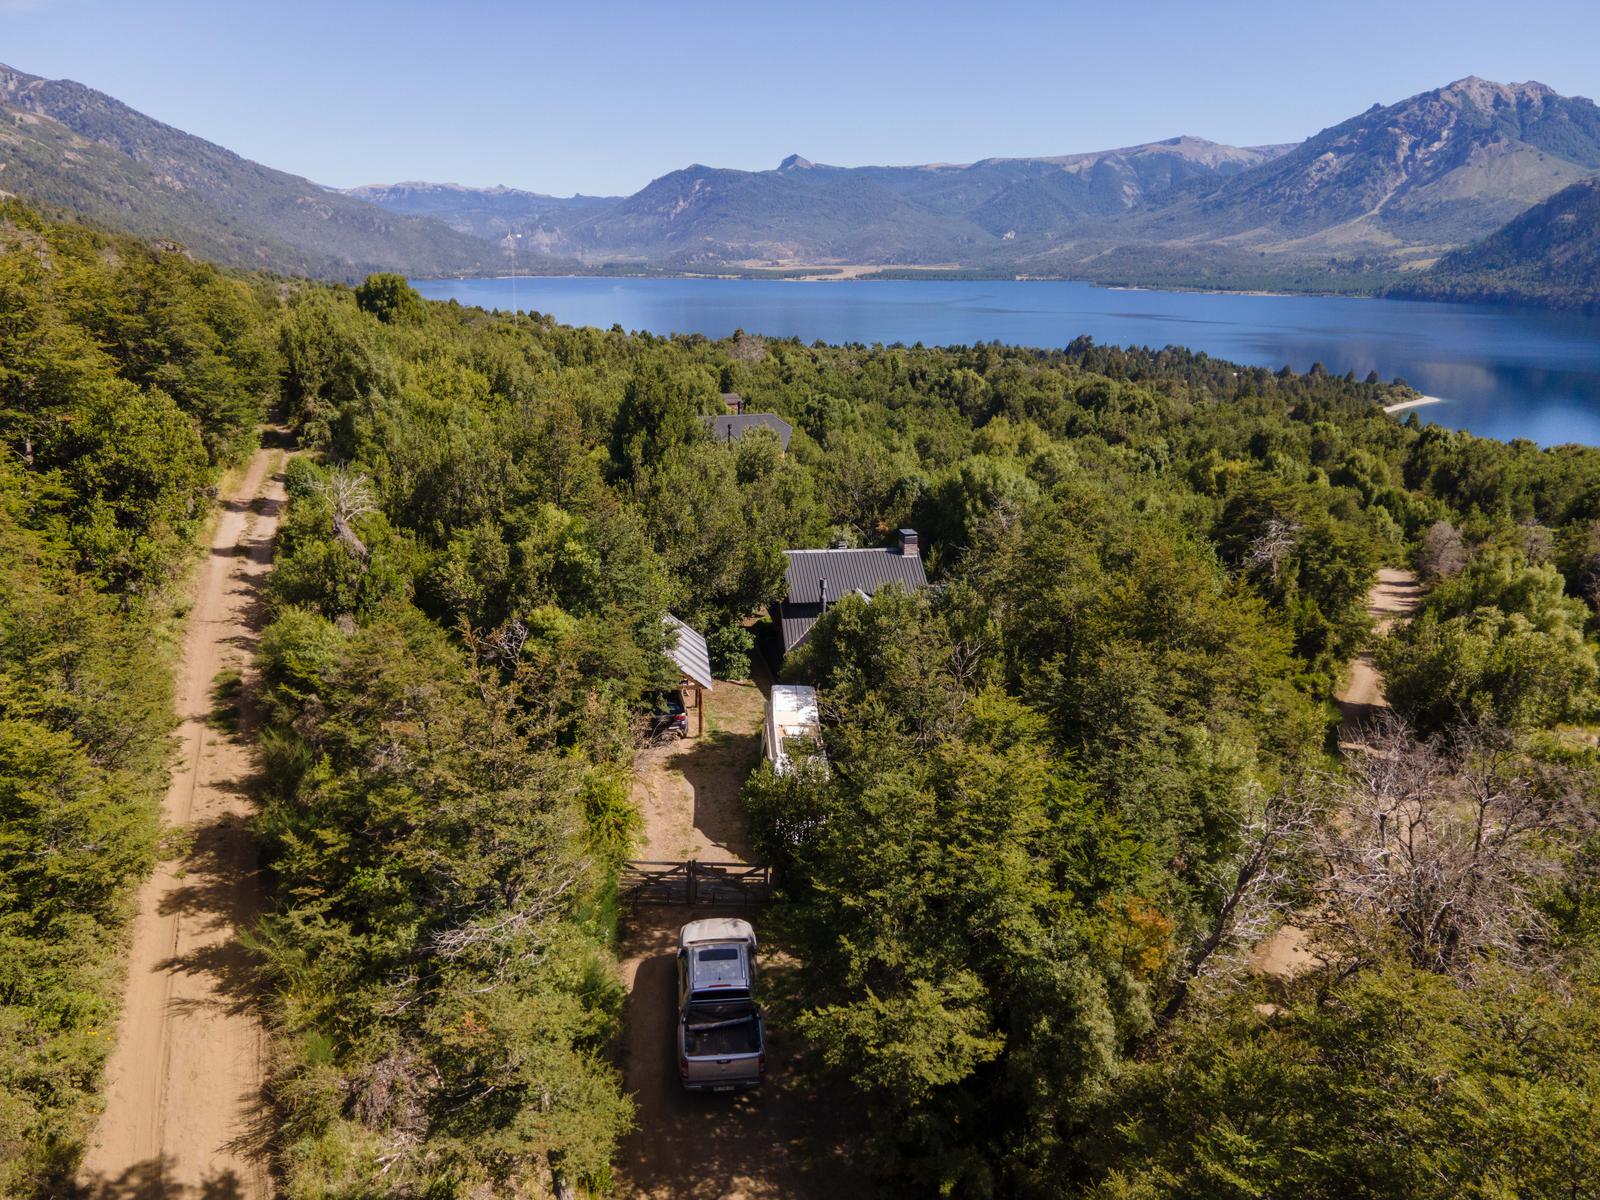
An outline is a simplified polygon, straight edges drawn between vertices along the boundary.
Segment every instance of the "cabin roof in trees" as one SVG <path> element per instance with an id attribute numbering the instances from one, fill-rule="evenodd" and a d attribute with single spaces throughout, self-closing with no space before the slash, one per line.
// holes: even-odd
<path id="1" fill-rule="evenodd" d="M 924 588 L 927 583 L 916 531 L 900 529 L 895 546 L 863 549 L 838 548 L 786 550 L 786 596 L 780 605 L 780 629 L 783 653 L 788 653 L 806 638 L 827 605 L 854 591 L 869 598 L 884 585 L 897 582 L 909 592 Z"/>
<path id="2" fill-rule="evenodd" d="M 666 653 L 680 669 L 684 677 L 708 691 L 714 689 L 707 645 L 704 638 L 680 619 L 668 614 L 663 618 L 667 631 Z"/>
<path id="3" fill-rule="evenodd" d="M 723 415 L 707 416 L 703 418 L 713 437 L 718 440 L 731 442 L 738 439 L 751 429 L 759 427 L 771 429 L 777 435 L 782 449 L 787 450 L 792 433 L 792 426 L 774 413 L 728 413 Z"/>

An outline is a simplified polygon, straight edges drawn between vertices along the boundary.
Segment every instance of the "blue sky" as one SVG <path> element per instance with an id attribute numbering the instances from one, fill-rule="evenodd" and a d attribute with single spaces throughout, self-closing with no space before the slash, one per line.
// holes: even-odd
<path id="1" fill-rule="evenodd" d="M 406 178 L 509 185 L 551 192 L 624 193 L 691 161 L 759 170 L 791 152 L 834 164 L 964 161 L 994 155 L 1057 154 L 1131 144 L 1185 132 L 1239 145 L 1298 140 L 1380 101 L 1386 103 L 1472 73 L 1504 81 L 1536 78 L 1568 94 L 1600 94 L 1600 3 L 1557 0 L 1545 3 L 1425 2 L 1152 2 L 836 3 L 521 3 L 342 0 L 0 0 L 0 61 L 27 72 L 84 81 L 154 116 L 273 166 L 339 186 Z"/>

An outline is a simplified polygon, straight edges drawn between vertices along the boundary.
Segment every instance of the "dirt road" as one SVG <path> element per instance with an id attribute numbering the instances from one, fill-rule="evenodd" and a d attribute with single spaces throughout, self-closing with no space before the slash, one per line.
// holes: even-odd
<path id="1" fill-rule="evenodd" d="M 140 893 L 117 1041 L 107 1069 L 106 1106 L 79 1178 L 80 1195 L 90 1200 L 250 1200 L 272 1194 L 261 1148 L 265 1131 L 262 1105 L 263 1033 L 255 1008 L 249 957 L 237 937 L 259 908 L 257 855 L 248 827 L 253 756 L 247 743 L 213 721 L 213 689 L 220 671 L 247 671 L 258 625 L 257 592 L 270 564 L 271 543 L 285 499 L 281 474 L 287 446 L 276 432 L 251 460 L 242 481 L 224 502 L 207 558 L 197 573 L 195 602 L 185 629 L 177 692 L 180 750 L 163 810 L 164 824 L 188 842 L 181 855 L 162 862 Z"/>
<path id="2" fill-rule="evenodd" d="M 627 916 L 621 973 L 628 992 L 624 1053 L 625 1082 L 637 1105 L 637 1127 L 619 1150 L 616 1193 L 625 1197 L 749 1200 L 826 1198 L 832 1200 L 864 1193 L 862 1177 L 851 1165 L 849 1126 L 838 1097 L 820 1095 L 796 1068 L 796 1040 L 780 1019 L 769 1019 L 768 1082 L 758 1091 L 741 1096 L 691 1095 L 679 1087 L 674 1051 L 675 934 L 684 921 L 717 913 L 714 909 L 651 905 Z M 634 794 L 644 819 L 643 859 L 750 861 L 750 848 L 738 790 L 758 759 L 765 686 L 718 681 L 707 699 L 707 734 L 642 752 Z M 764 939 L 762 964 L 768 998 L 785 990 L 795 965 L 766 939 L 759 911 L 747 913 Z"/>
<path id="3" fill-rule="evenodd" d="M 1343 716 L 1340 735 L 1341 748 L 1346 750 L 1361 746 L 1361 728 L 1389 707 L 1384 699 L 1382 678 L 1373 663 L 1372 650 L 1368 647 L 1352 660 L 1345 686 L 1334 695 Z M 1406 570 L 1383 568 L 1378 573 L 1378 580 L 1368 595 L 1368 613 L 1374 619 L 1376 635 L 1383 636 L 1397 621 L 1407 619 L 1420 603 L 1422 592 L 1415 573 Z"/>
<path id="4" fill-rule="evenodd" d="M 1372 660 L 1372 649 L 1362 650 L 1351 662 L 1344 687 L 1334 694 L 1342 714 L 1338 745 L 1344 754 L 1364 750 L 1365 727 L 1388 708 L 1383 691 L 1383 681 Z M 1383 567 L 1368 595 L 1368 611 L 1374 622 L 1376 635 L 1383 635 L 1398 621 L 1409 618 L 1420 602 L 1423 593 L 1414 572 Z M 1257 945 L 1250 957 L 1251 968 L 1261 974 L 1282 977 L 1292 976 L 1316 964 L 1317 959 L 1309 947 L 1303 929 L 1285 923 Z"/>

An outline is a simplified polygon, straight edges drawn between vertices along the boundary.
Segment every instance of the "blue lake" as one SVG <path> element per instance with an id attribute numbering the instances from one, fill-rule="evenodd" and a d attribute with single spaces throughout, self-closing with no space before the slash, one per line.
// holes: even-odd
<path id="1" fill-rule="evenodd" d="M 1445 402 L 1415 410 L 1421 419 L 1499 439 L 1528 438 L 1545 445 L 1574 442 L 1600 446 L 1600 316 L 1469 305 L 1339 297 L 1212 294 L 1108 289 L 1077 282 L 1031 281 L 794 281 L 569 277 L 413 281 L 423 296 L 488 308 L 542 311 L 567 324 L 722 337 L 736 330 L 830 342 L 956 344 L 990 341 L 1056 349 L 1085 334 L 1104 344 L 1187 347 L 1240 363 L 1305 370 L 1319 360 L 1332 372 L 1398 378 Z"/>

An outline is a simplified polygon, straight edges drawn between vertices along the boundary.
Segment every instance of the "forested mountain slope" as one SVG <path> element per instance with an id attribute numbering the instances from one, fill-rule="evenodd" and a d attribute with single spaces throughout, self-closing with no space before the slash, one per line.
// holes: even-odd
<path id="1" fill-rule="evenodd" d="M 1395 289 L 1401 294 L 1441 299 L 1489 300 L 1510 303 L 1532 302 L 1562 307 L 1600 304 L 1600 178 L 1589 178 L 1562 190 L 1485 239 L 1443 257 L 1435 268 Z"/>
<path id="2" fill-rule="evenodd" d="M 349 188 L 345 194 L 396 213 L 438 219 L 460 232 L 491 241 L 503 240 L 508 234 L 521 234 L 527 241 L 520 247 L 530 253 L 555 253 L 560 246 L 560 230 L 592 212 L 615 204 L 618 198 L 591 196 L 556 197 L 502 186 L 483 188 L 423 182 L 403 182 Z"/>
<path id="3" fill-rule="evenodd" d="M 1570 184 L 1600 172 L 1600 110 L 1588 99 L 1562 96 L 1541 83 L 1501 84 L 1471 77 L 1390 105 L 1379 105 L 1293 146 L 1238 148 L 1186 137 L 1090 154 L 906 167 L 834 168 L 791 155 L 775 170 L 750 173 L 696 165 L 662 176 L 632 196 L 583 206 L 542 204 L 523 220 L 532 246 L 594 264 L 620 262 L 697 268 L 779 262 L 945 263 L 1029 274 L 1091 278 L 1117 282 L 1373 289 L 1403 269 L 1485 235 Z M 440 189 L 430 200 L 460 223 L 494 194 Z M 388 205 L 381 190 L 362 192 Z M 414 204 L 407 190 L 393 203 Z"/>
<path id="4" fill-rule="evenodd" d="M 0 69 L 0 190 L 110 227 L 177 240 L 198 255 L 226 263 L 352 281 L 373 270 L 395 270 L 412 276 L 499 272 L 511 261 L 528 270 L 723 271 L 797 264 L 948 265 L 987 272 L 1156 285 L 1375 291 L 1418 282 L 1415 271 L 1495 230 L 1563 189 L 1600 173 L 1600 108 L 1535 82 L 1505 85 L 1471 77 L 1358 115 L 1295 145 L 1235 147 L 1186 136 L 1100 152 L 913 166 L 833 167 L 790 155 L 774 170 L 746 171 L 694 165 L 663 175 L 629 197 L 556 197 L 518 190 L 425 183 L 375 185 L 339 192 L 262 166 L 158 122 L 82 85 Z M 1541 302 L 1556 293 L 1524 286 L 1516 295 Z"/>
<path id="5" fill-rule="evenodd" d="M 931 589 L 839 600 L 784 672 L 820 684 L 830 773 L 755 774 L 744 792 L 753 831 L 787 892 L 761 919 L 781 922 L 799 961 L 785 1025 L 815 1069 L 873 1113 L 871 1169 L 881 1194 L 1035 1199 L 1348 1194 L 1352 1178 L 1382 1196 L 1577 1195 L 1599 1174 L 1600 908 L 1595 605 L 1600 596 L 1600 449 L 1506 445 L 1385 415 L 1403 385 L 1239 367 L 1177 349 L 820 346 L 766 339 L 655 338 L 422 302 L 399 277 L 259 289 L 172 256 L 41 223 L 13 208 L 4 224 L 0 412 L 15 545 L 51 544 L 62 575 L 10 567 L 4 586 L 69 594 L 122 629 L 202 511 L 209 445 L 237 446 L 270 379 L 308 454 L 291 472 L 261 650 L 267 776 L 257 825 L 274 877 L 274 908 L 253 939 L 275 996 L 274 1146 L 287 1196 L 508 1197 L 548 1188 L 552 1174 L 601 1190 L 631 1109 L 608 1055 L 619 1014 L 613 885 L 636 826 L 626 783 L 650 691 L 677 679 L 660 650 L 665 612 L 705 633 L 721 677 L 749 662 L 750 627 L 783 591 L 783 548 L 922 533 Z M 0 849 L 0 933 L 35 965 L 88 962 L 65 992 L 48 970 L 1 976 L 0 1136 L 20 1192 L 50 1195 L 92 1086 L 117 891 L 149 858 L 141 792 L 97 800 L 129 721 L 82 719 L 119 687 L 51 673 L 84 625 L 70 608 L 0 626 L 6 651 L 0 743 L 0 802 L 23 850 Z M 1403 727 L 1368 762 L 1333 758 L 1334 682 L 1371 633 L 1364 600 L 1378 564 L 1412 560 L 1432 589 L 1416 619 L 1377 647 Z M 1290 912 L 1324 958 L 1299 977 L 1262 980 L 1244 969 L 1251 943 Z M 793 439 L 711 440 L 701 420 L 730 389 L 794 425 Z M 129 826 L 60 842 L 62 822 L 127 811 Z M 1396 816 L 1426 833 L 1395 854 Z"/>
<path id="6" fill-rule="evenodd" d="M 498 257 L 494 248 L 434 221 L 397 215 L 305 180 L 255 163 L 211 143 L 151 119 L 108 96 L 72 81 L 43 79 L 0 65 L 0 191 L 90 220 L 106 228 L 179 241 L 196 254 L 225 264 L 354 281 L 375 270 L 401 269 L 421 275 L 492 268 Z"/>

